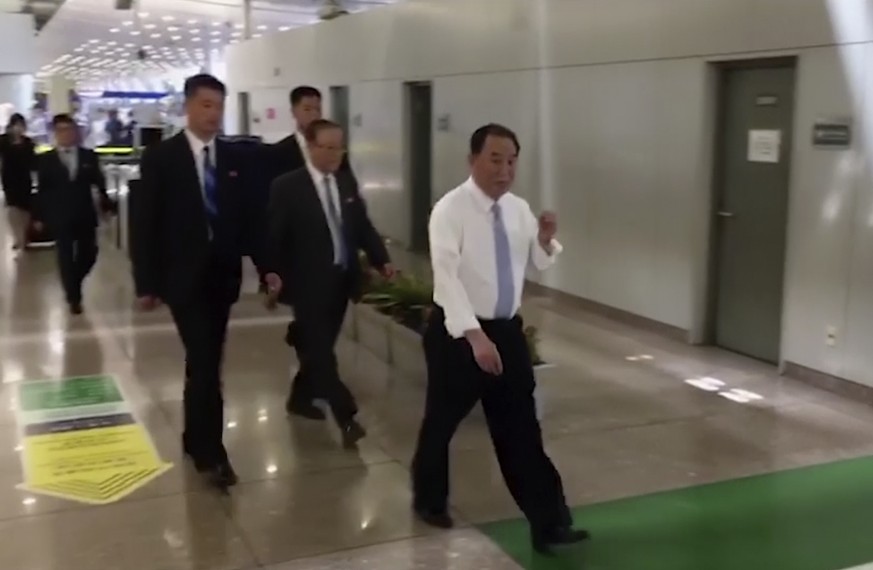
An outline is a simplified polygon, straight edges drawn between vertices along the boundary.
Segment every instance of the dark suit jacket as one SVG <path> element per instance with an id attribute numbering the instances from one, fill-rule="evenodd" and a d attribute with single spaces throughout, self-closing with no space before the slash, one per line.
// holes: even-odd
<path id="1" fill-rule="evenodd" d="M 333 242 L 326 216 L 314 182 L 307 168 L 302 168 L 281 176 L 273 182 L 268 211 L 269 244 L 272 265 L 277 268 L 284 285 L 281 300 L 291 305 L 319 298 L 326 280 L 331 272 L 335 271 Z M 356 252 L 363 249 L 373 267 L 382 267 L 390 261 L 385 245 L 369 219 L 365 203 L 358 190 L 357 184 L 350 172 L 337 172 L 336 177 L 344 234 L 350 256 L 348 271 L 350 278 L 349 297 L 356 301 L 360 299 L 362 284 L 362 272 Z"/>
<path id="2" fill-rule="evenodd" d="M 291 134 L 280 141 L 266 147 L 268 158 L 270 177 L 271 181 L 286 173 L 292 172 L 305 166 L 305 158 L 295 135 Z M 348 158 L 346 153 L 338 172 L 348 173 L 354 176 Z"/>
<path id="3" fill-rule="evenodd" d="M 96 187 L 100 194 L 101 206 L 104 210 L 108 209 L 109 200 L 107 196 L 105 178 L 102 172 L 97 155 L 92 150 L 79 147 L 78 152 L 78 161 L 75 179 L 70 180 L 68 169 L 62 161 L 57 150 L 50 151 L 40 156 L 38 163 L 38 193 L 37 200 L 38 216 L 49 228 L 54 235 L 60 236 L 81 231 L 89 231 L 96 227 L 99 219 L 96 211 L 93 190 Z"/>
<path id="4" fill-rule="evenodd" d="M 246 161 L 240 160 L 231 143 L 215 140 L 219 217 L 210 240 L 210 228 L 194 156 L 184 131 L 175 136 L 147 149 L 141 162 L 141 182 L 135 196 L 131 196 L 131 254 L 137 294 L 157 296 L 171 306 L 182 306 L 202 293 L 207 279 L 223 290 L 225 302 L 233 304 L 239 296 L 242 274 L 241 258 L 249 253 L 261 270 L 268 271 L 263 254 L 266 236 L 262 221 L 262 214 L 244 185 Z"/>

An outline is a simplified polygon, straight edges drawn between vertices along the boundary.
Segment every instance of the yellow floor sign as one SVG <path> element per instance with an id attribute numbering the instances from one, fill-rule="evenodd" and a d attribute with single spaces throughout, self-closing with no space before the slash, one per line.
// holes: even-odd
<path id="1" fill-rule="evenodd" d="M 18 392 L 18 421 L 22 436 L 22 464 L 25 480 L 19 488 L 34 492 L 92 504 L 104 504 L 116 501 L 138 489 L 172 468 L 172 464 L 163 462 L 159 456 L 146 429 L 133 415 L 113 376 L 88 376 L 51 381 L 21 382 Z"/>

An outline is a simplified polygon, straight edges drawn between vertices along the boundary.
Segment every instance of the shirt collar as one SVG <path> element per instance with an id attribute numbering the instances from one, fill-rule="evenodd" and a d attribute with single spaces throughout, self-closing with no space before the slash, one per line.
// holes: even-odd
<path id="1" fill-rule="evenodd" d="M 204 148 L 208 147 L 213 151 L 215 144 L 215 136 L 210 141 L 206 142 L 203 141 L 187 129 L 185 129 L 184 132 L 187 139 L 191 147 L 195 152 L 195 154 L 203 153 L 202 152 Z"/>
<path id="2" fill-rule="evenodd" d="M 496 204 L 500 204 L 506 196 L 506 193 L 495 201 L 484 192 L 478 185 L 471 176 L 464 184 L 477 207 L 484 212 L 491 212 L 492 207 Z"/>
<path id="3" fill-rule="evenodd" d="M 308 160 L 306 162 L 306 166 L 313 180 L 319 183 L 323 181 L 325 177 L 332 179 L 334 174 L 328 174 L 324 173 L 319 170 Z"/>

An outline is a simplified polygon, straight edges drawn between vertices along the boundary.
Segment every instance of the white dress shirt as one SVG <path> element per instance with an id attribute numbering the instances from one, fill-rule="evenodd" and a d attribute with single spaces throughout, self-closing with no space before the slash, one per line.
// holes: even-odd
<path id="1" fill-rule="evenodd" d="M 333 202 L 338 220 L 342 223 L 342 215 L 341 204 L 335 176 L 332 174 L 325 174 L 318 170 L 311 162 L 307 161 L 307 167 L 315 185 L 330 231 L 333 242 L 334 250 L 334 262 L 340 265 L 340 252 L 343 247 L 342 227 L 337 227 L 330 212 L 329 200 Z M 349 255 L 348 250 L 345 255 Z"/>
<path id="2" fill-rule="evenodd" d="M 205 183 L 204 181 L 205 177 L 204 148 L 209 148 L 209 155 L 212 165 L 216 165 L 216 146 L 214 136 L 209 142 L 204 142 L 187 129 L 184 132 L 193 154 L 200 184 L 201 197 L 206 205 Z M 213 230 L 209 226 L 208 231 L 210 241 L 213 236 Z"/>
<path id="3" fill-rule="evenodd" d="M 58 147 L 57 150 L 62 163 L 68 170 L 70 180 L 75 180 L 78 172 L 78 147 L 73 146 L 71 147 Z"/>
<path id="4" fill-rule="evenodd" d="M 309 157 L 309 153 L 308 144 L 305 138 L 305 135 L 299 131 L 295 131 L 294 136 L 303 157 L 304 161 L 308 164 L 310 160 Z"/>
<path id="5" fill-rule="evenodd" d="M 434 277 L 434 302 L 444 310 L 446 327 L 451 337 L 460 338 L 467 331 L 480 328 L 479 319 L 493 319 L 498 298 L 498 278 L 492 207 L 495 203 L 470 179 L 442 197 L 432 209 L 429 227 L 430 248 Z M 510 245 L 515 299 L 513 313 L 517 312 L 520 306 L 526 269 L 529 263 L 540 271 L 553 264 L 562 247 L 556 240 L 552 240 L 550 254 L 543 248 L 538 239 L 539 223 L 526 200 L 511 193 L 506 193 L 498 199 Z"/>
<path id="6" fill-rule="evenodd" d="M 204 159 L 204 148 L 209 148 L 209 154 L 212 165 L 216 165 L 216 146 L 214 136 L 209 142 L 204 142 L 185 128 L 184 132 L 193 154 L 200 183 L 201 193 L 205 199 L 205 195 L 204 174 L 205 170 Z"/>

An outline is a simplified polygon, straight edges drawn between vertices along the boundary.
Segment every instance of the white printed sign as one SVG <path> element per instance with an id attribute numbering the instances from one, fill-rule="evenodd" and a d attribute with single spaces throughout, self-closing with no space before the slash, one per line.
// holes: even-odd
<path id="1" fill-rule="evenodd" d="M 781 136 L 782 134 L 780 130 L 750 130 L 748 137 L 748 161 L 752 162 L 767 163 L 778 163 L 780 159 L 781 149 Z"/>

